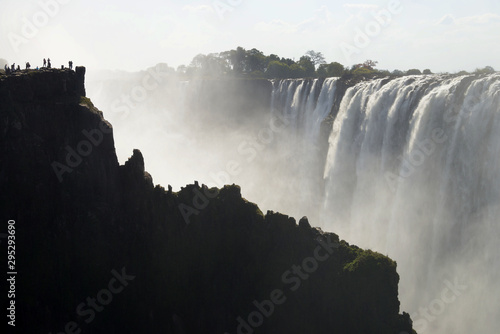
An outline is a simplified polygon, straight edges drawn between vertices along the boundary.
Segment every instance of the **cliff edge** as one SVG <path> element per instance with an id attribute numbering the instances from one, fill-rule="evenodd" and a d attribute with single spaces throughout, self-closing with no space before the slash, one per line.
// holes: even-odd
<path id="1" fill-rule="evenodd" d="M 15 326 L 8 329 L 20 333 L 350 333 L 412 333 L 412 323 L 407 313 L 399 314 L 398 281 L 395 262 L 380 254 L 359 248 L 339 239 L 337 235 L 312 228 L 305 217 L 297 223 L 292 217 L 269 211 L 264 215 L 256 205 L 245 200 L 237 185 L 227 185 L 221 189 L 209 188 L 196 182 L 177 192 L 154 185 L 152 176 L 146 172 L 144 158 L 138 149 L 123 166 L 119 166 L 115 152 L 112 126 L 85 95 L 84 80 L 85 68 L 77 66 L 76 71 L 60 70 L 23 71 L 14 75 L 0 77 L 0 210 L 2 222 L 15 221 Z"/>

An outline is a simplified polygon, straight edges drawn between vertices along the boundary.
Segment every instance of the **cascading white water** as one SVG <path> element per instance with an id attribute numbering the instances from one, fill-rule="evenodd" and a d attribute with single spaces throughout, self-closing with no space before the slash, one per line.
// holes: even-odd
<path id="1" fill-rule="evenodd" d="M 337 78 L 327 78 L 324 82 L 321 89 L 320 93 L 315 105 L 314 109 L 310 108 L 312 104 L 306 106 L 307 110 L 312 110 L 312 113 L 307 113 L 305 124 L 305 132 L 306 136 L 309 141 L 317 140 L 319 135 L 321 123 L 327 116 L 331 113 L 335 95 L 336 91 L 336 86 Z"/>
<path id="2" fill-rule="evenodd" d="M 287 173 L 288 193 L 282 195 L 282 199 L 293 196 L 294 200 L 293 207 L 286 211 L 294 215 L 307 215 L 313 221 L 319 221 L 319 210 L 321 206 L 322 190 L 323 181 L 321 176 L 324 158 L 320 153 L 320 130 L 323 120 L 330 115 L 333 106 L 337 85 L 338 78 L 328 78 L 324 79 L 289 79 L 273 81 L 272 104 L 271 108 L 273 114 L 286 118 L 288 125 L 277 144 L 279 152 L 288 152 L 286 170 L 281 172 Z"/>
<path id="3" fill-rule="evenodd" d="M 325 171 L 326 192 L 324 202 L 323 227 L 338 233 L 344 238 L 363 247 L 369 247 L 387 254 L 398 262 L 398 271 L 401 276 L 400 287 L 402 310 L 410 310 L 417 332 L 454 333 L 494 332 L 500 323 L 492 311 L 500 308 L 500 291 L 496 283 L 500 275 L 499 247 L 497 243 L 500 230 L 500 74 L 478 78 L 470 76 L 451 78 L 435 76 L 404 77 L 387 82 L 383 79 L 360 83 L 346 91 L 334 124 L 339 131 L 333 131 L 329 140 L 330 145 Z"/>
<path id="4" fill-rule="evenodd" d="M 273 81 L 272 104 L 271 108 L 274 112 L 278 112 L 282 115 L 288 118 L 291 124 L 290 128 L 297 130 L 300 135 L 307 139 L 308 150 L 310 148 L 309 144 L 313 143 L 318 140 L 321 123 L 331 112 L 335 95 L 337 78 L 327 78 L 323 81 L 318 79 L 309 80 L 305 79 L 293 79 L 277 80 Z"/>

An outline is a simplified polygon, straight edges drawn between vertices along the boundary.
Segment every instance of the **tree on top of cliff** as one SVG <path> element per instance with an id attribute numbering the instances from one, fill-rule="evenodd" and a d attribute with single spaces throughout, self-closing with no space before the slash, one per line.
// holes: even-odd
<path id="1" fill-rule="evenodd" d="M 475 72 L 477 74 L 491 74 L 496 72 L 494 68 L 490 66 L 487 66 L 482 69 L 476 69 Z"/>
<path id="2" fill-rule="evenodd" d="M 420 75 L 423 73 L 418 69 L 409 69 L 406 73 L 406 75 Z"/>
<path id="3" fill-rule="evenodd" d="M 321 77 L 340 77 L 344 74 L 345 70 L 344 66 L 341 64 L 337 62 L 333 62 L 329 64 L 322 64 L 318 67 L 317 72 L 318 76 Z"/>
<path id="4" fill-rule="evenodd" d="M 365 62 L 361 64 L 357 64 L 353 66 L 353 70 L 359 69 L 362 68 L 372 71 L 373 71 L 376 66 L 377 66 L 378 62 L 379 61 L 367 60 Z"/>
<path id="5" fill-rule="evenodd" d="M 248 51 L 247 50 L 246 61 L 247 68 L 246 69 L 248 73 L 253 73 L 251 72 L 259 71 L 264 72 L 267 64 L 266 63 L 266 58 L 263 53 L 263 52 L 255 48 L 252 49 Z"/>
<path id="6" fill-rule="evenodd" d="M 308 77 L 314 77 L 315 75 L 315 64 L 312 59 L 308 56 L 302 56 L 299 61 L 298 64 L 298 65 L 304 69 L 305 76 Z"/>
<path id="7" fill-rule="evenodd" d="M 317 66 L 322 64 L 326 64 L 325 58 L 321 52 L 316 52 L 313 50 L 308 50 L 305 55 L 309 57 L 316 67 Z"/>
<path id="8" fill-rule="evenodd" d="M 336 63 L 331 63 L 329 68 L 321 66 L 326 65 L 325 59 L 322 53 L 310 50 L 296 62 L 294 59 L 281 57 L 274 54 L 266 55 L 261 51 L 255 48 L 247 50 L 240 46 L 235 49 L 206 55 L 200 54 L 194 57 L 189 66 L 180 65 L 177 70 L 178 75 L 191 77 L 195 75 L 219 77 L 228 75 L 233 76 L 247 76 L 273 79 L 276 78 L 290 78 L 332 76 L 341 76 L 344 69 L 343 65 Z M 319 65 L 323 70 L 315 69 Z"/>

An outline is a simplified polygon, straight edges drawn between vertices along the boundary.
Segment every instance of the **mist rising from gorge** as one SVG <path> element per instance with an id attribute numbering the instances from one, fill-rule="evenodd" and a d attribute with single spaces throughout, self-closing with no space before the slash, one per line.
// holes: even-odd
<path id="1" fill-rule="evenodd" d="M 88 74 L 87 94 L 113 125 L 118 158 L 122 164 L 136 147 L 141 150 L 155 184 L 173 185 L 174 191 L 195 180 L 213 187 L 235 183 L 241 186 L 243 197 L 258 204 L 262 211 L 273 210 L 287 213 L 297 219 L 307 214 L 311 224 L 339 234 L 341 238 L 388 255 L 398 262 L 402 308 L 410 311 L 417 332 L 464 333 L 474 331 L 486 332 L 500 325 L 493 315 L 498 308 L 499 292 L 495 287 L 499 277 L 498 248 L 496 244 L 500 229 L 496 226 L 500 203 L 500 142 L 499 93 L 500 76 L 415 76 L 367 81 L 350 88 L 335 102 L 337 79 L 283 80 L 202 80 L 178 81 L 152 67 L 149 71 L 131 74 L 115 72 Z M 330 127 L 325 138 L 321 125 Z"/>

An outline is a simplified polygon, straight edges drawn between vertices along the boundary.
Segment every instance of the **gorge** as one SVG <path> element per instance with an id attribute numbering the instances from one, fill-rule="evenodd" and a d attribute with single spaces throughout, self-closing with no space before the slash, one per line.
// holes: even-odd
<path id="1" fill-rule="evenodd" d="M 477 328 L 477 318 L 486 331 L 499 325 L 490 312 L 498 308 L 498 294 L 495 284 L 499 274 L 496 240 L 499 233 L 497 225 L 500 200 L 498 191 L 500 142 L 498 124 L 500 76 L 496 74 L 484 75 L 422 75 L 382 78 L 358 82 L 335 78 L 311 79 L 255 80 L 253 84 L 232 83 L 233 87 L 240 86 L 239 102 L 227 108 L 228 101 L 233 101 L 234 92 L 202 80 L 185 84 L 177 96 L 189 101 L 199 98 L 196 107 L 181 108 L 189 121 L 186 127 L 200 129 L 194 120 L 205 109 L 229 111 L 221 118 L 204 119 L 205 128 L 200 132 L 173 131 L 195 146 L 210 137 L 209 148 L 202 143 L 197 151 L 206 152 L 206 158 L 195 167 L 185 165 L 181 169 L 207 183 L 219 186 L 233 182 L 240 184 L 246 197 L 263 208 L 286 212 L 297 218 L 307 214 L 312 224 L 396 259 L 401 277 L 401 299 L 404 310 L 409 310 L 417 332 L 467 333 Z M 146 103 L 163 101 L 163 105 L 146 109 L 139 105 L 127 119 L 146 118 L 152 113 L 175 118 L 176 112 L 164 112 L 173 102 L 153 95 Z M 105 81 L 94 80 L 90 85 L 96 91 L 107 92 Z M 149 142 L 154 140 L 142 131 L 134 140 Z M 455 288 L 453 298 L 443 297 L 450 285 Z M 227 169 L 224 163 L 233 161 L 238 168 L 234 170 Z M 168 175 L 171 181 L 174 175 L 159 169 L 154 175 Z M 239 148 L 253 149 L 254 155 L 244 155 Z M 158 140 L 158 147 L 167 148 L 169 142 Z M 203 84 L 219 87 L 219 91 L 203 88 Z M 281 117 L 276 127 L 270 125 L 274 117 Z M 168 126 L 170 120 L 160 117 L 160 124 Z M 178 156 L 190 156 L 187 148 Z"/>
<path id="2" fill-rule="evenodd" d="M 349 244 L 336 235 L 311 226 L 306 216 L 299 220 L 270 210 L 264 215 L 257 205 L 243 199 L 239 185 L 209 187 L 197 181 L 176 191 L 153 185 L 152 175 L 145 171 L 145 160 L 139 150 L 134 149 L 130 158 L 120 166 L 115 151 L 114 129 L 86 95 L 84 84 L 85 68 L 76 66 L 76 71 L 50 69 L 16 72 L 8 76 L 0 75 L 0 158 L 0 211 L 2 218 L 15 228 L 15 234 L 9 227 L 9 236 L 15 235 L 15 272 L 10 273 L 9 280 L 15 280 L 15 293 L 9 294 L 9 331 L 19 333 L 274 333 L 331 333 L 412 333 L 412 321 L 407 313 L 400 314 L 396 263 L 384 255 Z M 194 210 L 187 221 L 182 209 L 188 207 Z"/>
<path id="3" fill-rule="evenodd" d="M 261 79 L 220 79 L 180 82 L 156 72 L 156 86 L 143 79 L 151 72 L 102 78 L 91 74 L 84 88 L 85 69 L 80 67 L 74 72 L 67 70 L 45 70 L 0 78 L 2 152 L 2 216 L 17 221 L 18 257 L 25 260 L 24 273 L 19 276 L 18 317 L 24 320 L 25 331 L 62 332 L 78 328 L 91 333 L 109 332 L 228 333 L 240 332 L 341 333 L 412 333 L 409 311 L 416 332 L 468 333 L 480 327 L 486 332 L 497 327 L 498 238 L 500 125 L 500 75 L 437 75 L 390 77 L 357 81 L 344 78 L 267 80 Z M 101 312 L 97 309 L 92 319 L 76 309 L 91 295 L 107 303 L 100 293 L 119 272 L 136 277 Z M 71 170 L 59 175 L 53 163 L 66 163 Z M 72 150 L 82 156 L 79 161 L 66 158 Z M 372 250 L 363 250 L 341 239 Z"/>

